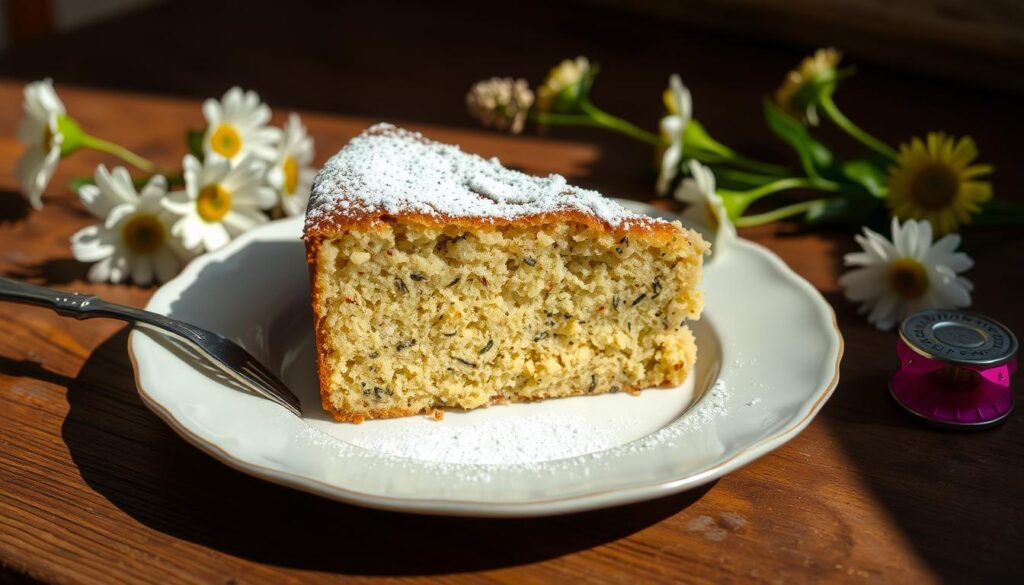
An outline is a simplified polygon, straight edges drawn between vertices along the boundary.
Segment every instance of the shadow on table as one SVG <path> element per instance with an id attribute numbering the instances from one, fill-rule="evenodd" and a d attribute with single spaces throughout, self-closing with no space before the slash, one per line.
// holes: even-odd
<path id="1" fill-rule="evenodd" d="M 346 505 L 265 482 L 234 471 L 190 446 L 144 406 L 136 391 L 127 353 L 127 328 L 108 339 L 94 351 L 68 389 L 69 412 L 61 433 L 86 483 L 133 519 L 168 535 L 252 561 L 302 569 L 364 575 L 433 574 L 480 570 L 537 562 L 620 539 L 672 516 L 699 499 L 710 487 L 640 504 L 551 518 L 494 520 L 438 517 L 382 512 Z"/>
<path id="2" fill-rule="evenodd" d="M 67 284 L 85 281 L 91 264 L 80 262 L 72 258 L 55 258 L 34 264 L 15 267 L 8 271 L 8 275 L 14 278 L 47 286 Z"/>
<path id="3" fill-rule="evenodd" d="M 895 352 L 897 333 L 877 331 L 840 292 L 824 294 L 834 308 L 846 341 L 839 386 L 823 411 L 821 421 L 841 444 L 844 452 L 857 467 L 862 480 L 915 549 L 921 561 L 945 582 L 1010 582 L 1015 567 L 1020 567 L 1018 541 L 1011 537 L 1022 513 L 1001 507 L 1018 500 L 1024 485 L 1024 469 L 1019 464 L 1020 453 L 1024 448 L 1024 417 L 1012 416 L 998 428 L 974 432 L 957 432 L 928 426 L 905 413 L 889 395 L 888 381 L 899 365 Z M 1021 241 L 1021 234 L 995 233 L 974 233 L 969 250 L 979 266 L 990 265 L 990 270 L 967 273 L 976 285 L 975 310 L 994 315 L 1020 334 L 1024 325 L 1021 314 L 998 267 L 1004 244 L 1012 240 Z M 843 253 L 852 251 L 852 238 L 844 234 L 835 236 L 835 263 L 840 267 Z"/>
<path id="4" fill-rule="evenodd" d="M 18 221 L 27 217 L 31 210 L 31 207 L 26 199 L 18 192 L 4 190 L 0 192 L 0 225 L 5 223 Z"/>

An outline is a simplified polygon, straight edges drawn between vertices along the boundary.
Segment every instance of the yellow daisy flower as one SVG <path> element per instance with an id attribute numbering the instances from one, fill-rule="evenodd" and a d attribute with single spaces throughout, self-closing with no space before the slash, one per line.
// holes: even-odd
<path id="1" fill-rule="evenodd" d="M 814 95 L 809 89 L 816 83 L 820 83 L 834 78 L 836 69 L 842 57 L 842 53 L 834 48 L 823 48 L 817 50 L 813 55 L 804 59 L 796 69 L 790 71 L 774 94 L 775 101 L 784 111 L 797 118 L 806 118 L 812 124 L 817 124 L 817 112 L 813 101 Z"/>
<path id="2" fill-rule="evenodd" d="M 900 146 L 895 166 L 889 170 L 887 205 L 895 216 L 901 219 L 927 219 L 939 234 L 954 232 L 960 225 L 969 223 L 972 215 L 980 211 L 980 204 L 992 198 L 992 183 L 976 179 L 992 172 L 993 166 L 986 164 L 971 164 L 979 156 L 975 143 L 969 136 L 957 140 L 941 132 L 928 133 L 926 142 L 916 137 Z"/>

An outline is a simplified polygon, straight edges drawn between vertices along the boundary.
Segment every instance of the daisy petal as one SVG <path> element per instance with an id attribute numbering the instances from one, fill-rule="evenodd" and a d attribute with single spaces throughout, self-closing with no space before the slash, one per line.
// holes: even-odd
<path id="1" fill-rule="evenodd" d="M 878 329 L 885 330 L 891 329 L 902 316 L 900 311 L 897 310 L 899 302 L 895 296 L 887 295 L 879 298 L 877 302 L 869 313 L 868 318 L 869 322 L 873 323 Z"/>
<path id="2" fill-rule="evenodd" d="M 169 193 L 161 202 L 163 208 L 176 215 L 184 215 L 195 210 L 195 201 L 189 197 L 188 193 L 181 191 Z"/>
<path id="3" fill-rule="evenodd" d="M 854 253 L 846 253 L 843 258 L 845 266 L 864 266 L 872 264 L 876 260 L 875 256 L 866 252 L 858 252 Z"/>
<path id="4" fill-rule="evenodd" d="M 845 273 L 839 278 L 838 282 L 843 289 L 847 299 L 856 302 L 862 302 L 882 296 L 885 292 L 884 275 L 885 269 L 876 265 L 864 268 L 858 268 Z"/>
<path id="5" fill-rule="evenodd" d="M 668 192 L 671 183 L 678 173 L 678 167 L 682 157 L 682 145 L 681 143 L 672 145 L 666 149 L 663 155 L 656 187 L 658 194 L 663 195 Z"/>
<path id="6" fill-rule="evenodd" d="M 223 118 L 221 105 L 216 99 L 210 98 L 203 101 L 202 110 L 208 126 L 208 130 L 220 124 Z"/>
<path id="7" fill-rule="evenodd" d="M 157 251 L 153 256 L 153 260 L 156 277 L 159 282 L 166 282 L 173 278 L 178 273 L 181 263 L 177 256 L 168 248 L 164 248 Z"/>
<path id="8" fill-rule="evenodd" d="M 129 273 L 129 267 L 127 257 L 118 251 L 110 258 L 110 265 L 109 280 L 113 283 L 121 283 L 126 279 Z"/>
<path id="9" fill-rule="evenodd" d="M 217 223 L 213 223 L 207 225 L 201 237 L 204 248 L 208 251 L 214 251 L 221 248 L 229 242 L 231 238 L 224 225 Z"/>
<path id="10" fill-rule="evenodd" d="M 178 238 L 186 250 L 197 250 L 202 246 L 203 240 L 203 235 L 206 229 L 206 224 L 196 215 L 186 215 L 180 219 L 172 226 L 171 231 L 172 236 Z"/>
<path id="11" fill-rule="evenodd" d="M 141 286 L 147 286 L 152 282 L 154 274 L 154 270 L 152 258 L 148 255 L 140 255 L 135 257 L 131 263 L 131 280 Z"/>
<path id="12" fill-rule="evenodd" d="M 286 216 L 291 217 L 301 215 L 305 212 L 308 202 L 308 197 L 303 197 L 296 195 L 284 197 L 281 202 L 281 206 Z"/>
<path id="13" fill-rule="evenodd" d="M 94 264 L 87 273 L 88 280 L 95 283 L 104 282 L 108 280 L 110 276 L 111 257 L 107 257 Z"/>
<path id="14" fill-rule="evenodd" d="M 140 206 L 144 206 L 147 210 L 152 209 L 156 209 L 160 207 L 160 201 L 166 196 L 168 187 L 166 178 L 162 175 L 153 175 L 143 187 L 139 194 Z"/>
<path id="15" fill-rule="evenodd" d="M 97 224 L 83 228 L 71 236 L 71 242 L 72 256 L 80 262 L 95 262 L 111 256 L 116 250 L 113 239 L 106 230 Z"/>
<path id="16" fill-rule="evenodd" d="M 30 147 L 16 163 L 15 174 L 21 186 L 22 193 L 33 208 L 37 210 L 43 208 L 42 194 L 50 178 L 46 173 L 47 163 L 47 154 L 39 147 Z"/>

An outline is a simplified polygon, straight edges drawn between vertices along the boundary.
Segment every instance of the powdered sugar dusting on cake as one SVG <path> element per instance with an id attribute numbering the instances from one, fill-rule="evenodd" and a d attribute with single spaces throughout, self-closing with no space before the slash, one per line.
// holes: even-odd
<path id="1" fill-rule="evenodd" d="M 419 213 L 452 218 L 480 218 L 486 221 L 511 220 L 553 212 L 577 211 L 593 216 L 614 228 L 661 222 L 628 210 L 597 192 L 572 186 L 559 174 L 537 177 L 503 167 L 497 158 L 486 159 L 460 150 L 457 146 L 430 141 L 421 134 L 382 123 L 367 129 L 327 162 L 316 177 L 306 217 L 307 230 L 338 214 L 359 211 L 375 214 Z"/>

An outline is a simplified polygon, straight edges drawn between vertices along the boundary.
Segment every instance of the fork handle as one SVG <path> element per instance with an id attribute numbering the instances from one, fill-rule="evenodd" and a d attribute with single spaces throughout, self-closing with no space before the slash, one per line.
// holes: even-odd
<path id="1" fill-rule="evenodd" d="M 202 337 L 201 330 L 187 324 L 174 321 L 162 315 L 128 306 L 107 302 L 94 295 L 67 292 L 23 282 L 0 276 L 0 301 L 9 301 L 49 308 L 62 316 L 75 318 L 80 320 L 99 317 L 117 319 L 133 323 L 141 323 L 167 330 L 182 336 L 180 329 L 187 329 L 186 333 Z"/>
<path id="2" fill-rule="evenodd" d="M 49 308 L 61 315 L 83 319 L 98 316 L 91 310 L 96 302 L 103 302 L 94 295 L 71 293 L 0 277 L 0 299 L 25 304 L 29 304 Z"/>
<path id="3" fill-rule="evenodd" d="M 66 292 L 0 277 L 0 301 L 9 301 L 52 309 L 60 315 L 83 319 L 100 317 L 117 319 L 145 327 L 159 329 L 187 343 L 210 359 L 212 364 L 253 389 L 259 394 L 283 406 L 297 416 L 301 416 L 301 406 L 298 398 L 285 387 L 273 373 L 263 367 L 246 351 L 229 340 L 207 330 L 153 312 L 108 302 L 93 295 Z M 210 344 L 218 341 L 231 346 L 244 355 L 248 366 L 241 371 L 210 348 Z"/>

